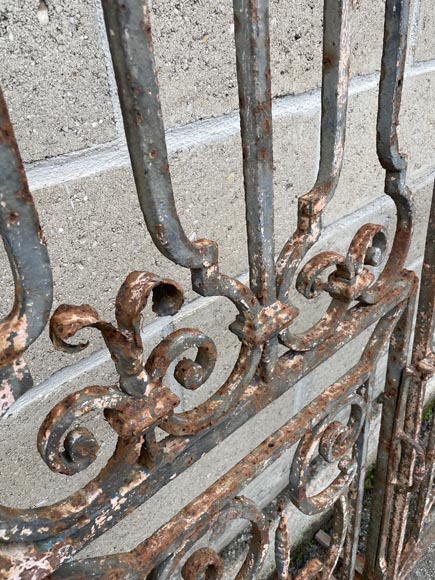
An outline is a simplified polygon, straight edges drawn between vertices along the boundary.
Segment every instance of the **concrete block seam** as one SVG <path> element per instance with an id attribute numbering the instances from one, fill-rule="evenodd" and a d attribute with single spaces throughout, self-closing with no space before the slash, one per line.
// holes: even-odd
<path id="1" fill-rule="evenodd" d="M 64 155 L 27 164 L 26 169 L 30 187 L 32 191 L 120 169 L 129 165 L 129 157 L 125 139 L 120 137 L 114 141 Z M 239 114 L 237 110 L 222 116 L 194 122 L 168 129 L 166 133 L 167 145 L 170 154 L 223 141 L 238 134 L 239 130 Z M 319 113 L 320 105 L 320 89 L 304 93 L 277 98 L 273 102 L 273 119 L 315 115 Z M 371 90 L 377 86 L 379 74 L 374 73 L 351 79 L 349 93 L 352 96 Z M 435 60 L 421 62 L 407 66 L 406 77 L 413 78 L 430 73 L 435 72 Z"/>

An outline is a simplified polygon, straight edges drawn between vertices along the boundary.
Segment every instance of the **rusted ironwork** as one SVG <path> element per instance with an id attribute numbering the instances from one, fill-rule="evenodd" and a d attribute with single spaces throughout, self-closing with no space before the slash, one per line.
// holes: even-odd
<path id="1" fill-rule="evenodd" d="M 99 410 L 118 436 L 115 452 L 97 476 L 81 489 L 53 505 L 24 510 L 0 505 L 0 577 L 19 579 L 175 579 L 229 578 L 223 559 L 210 547 L 194 547 L 211 530 L 219 531 L 236 519 L 245 520 L 253 533 L 237 580 L 258 578 L 269 550 L 270 532 L 267 519 L 258 506 L 242 495 L 244 487 L 293 446 L 297 446 L 289 473 L 288 487 L 293 504 L 306 515 L 332 513 L 333 523 L 325 559 L 310 559 L 293 579 L 393 580 L 405 577 L 435 531 L 428 521 L 434 499 L 435 419 L 426 450 L 418 440 L 426 383 L 435 368 L 432 346 L 435 298 L 435 201 L 432 208 L 411 361 L 408 356 L 418 282 L 417 275 L 404 269 L 412 231 L 413 199 L 406 185 L 406 156 L 400 151 L 397 134 L 406 55 L 409 0 L 386 0 L 384 48 L 379 93 L 378 158 L 386 173 L 385 192 L 397 205 L 397 229 L 391 245 L 381 224 L 365 224 L 354 234 L 345 255 L 325 250 L 306 261 L 307 252 L 322 236 L 322 215 L 339 182 L 345 145 L 353 0 L 324 0 L 322 111 L 319 170 L 313 189 L 299 198 L 297 228 L 275 259 L 273 220 L 273 142 L 268 0 L 233 0 L 237 73 L 239 93 L 250 282 L 248 286 L 221 272 L 217 244 L 209 240 L 189 241 L 178 218 L 168 160 L 153 49 L 148 0 L 103 0 L 104 13 L 137 193 L 146 224 L 156 246 L 169 259 L 192 272 L 192 287 L 200 296 L 227 298 L 239 311 L 230 329 L 240 340 L 239 357 L 227 380 L 204 402 L 189 411 L 175 412 L 180 399 L 163 381 L 175 361 L 174 378 L 183 389 L 198 390 L 213 373 L 218 354 L 214 341 L 197 329 L 186 328 L 170 333 L 145 360 L 140 328 L 141 315 L 151 297 L 153 311 L 159 316 L 174 315 L 183 305 L 183 291 L 178 283 L 147 272 L 131 272 L 121 287 L 115 303 L 116 325 L 103 321 L 91 305 L 61 305 L 52 315 L 49 328 L 54 347 L 68 352 L 86 348 L 87 344 L 69 341 L 84 328 L 95 328 L 102 334 L 120 379 L 116 385 L 87 387 L 66 397 L 43 418 L 37 442 L 40 455 L 52 471 L 70 476 L 86 469 L 96 458 L 100 447 L 93 433 L 81 425 L 82 417 Z M 358 362 L 166 524 L 130 552 L 94 558 L 72 558 L 288 389 L 358 335 L 375 326 Z M 28 386 L 21 355 L 44 328 L 51 305 L 51 275 L 47 254 L 3 99 L 0 123 L 0 228 L 15 277 L 16 299 L 12 312 L 0 325 L 1 410 L 5 411 Z M 375 395 L 375 371 L 386 346 L 389 352 L 370 531 L 363 574 L 358 549 L 369 435 Z M 309 301 L 324 291 L 332 298 L 326 310 L 306 333 L 296 334 L 291 325 L 300 313 L 289 297 L 293 287 Z M 291 531 L 286 511 L 282 505 L 274 542 L 277 579 L 291 580 Z M 336 476 L 321 491 L 311 492 L 311 464 L 319 459 L 336 470 Z M 415 517 L 409 530 L 408 522 L 410 494 L 418 496 Z M 196 348 L 195 360 L 183 355 Z"/>
<path id="2" fill-rule="evenodd" d="M 3 95 L 0 89 L 0 172 L 1 176 L 0 199 L 0 231 L 11 268 L 15 285 L 15 299 L 10 313 L 0 323 L 0 417 L 7 411 L 16 399 L 32 386 L 32 379 L 23 358 L 24 351 L 36 340 L 43 330 L 49 317 L 52 301 L 52 278 L 47 251 L 34 204 L 28 186 L 23 166 Z"/>

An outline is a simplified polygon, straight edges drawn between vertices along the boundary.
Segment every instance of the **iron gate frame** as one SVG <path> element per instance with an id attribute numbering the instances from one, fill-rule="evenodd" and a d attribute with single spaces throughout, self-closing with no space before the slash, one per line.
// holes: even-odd
<path id="1" fill-rule="evenodd" d="M 273 217 L 273 141 L 268 0 L 233 0 L 250 276 L 249 287 L 219 271 L 218 244 L 209 240 L 190 241 L 183 229 L 175 207 L 153 52 L 150 13 L 146 0 L 102 0 L 103 9 L 137 193 L 147 227 L 160 253 L 191 272 L 193 290 L 200 295 L 227 297 L 239 311 L 230 329 L 240 340 L 240 355 L 228 379 L 203 403 L 188 412 L 174 413 L 180 399 L 163 383 L 171 363 L 177 361 L 174 376 L 184 389 L 198 389 L 211 375 L 217 355 L 213 341 L 196 329 L 181 329 L 167 336 L 144 361 L 141 333 L 141 313 L 152 296 L 153 310 L 159 316 L 174 315 L 184 303 L 181 285 L 147 272 L 131 272 L 115 299 L 116 326 L 101 319 L 93 306 L 61 305 L 50 318 L 50 338 L 57 349 L 76 352 L 88 345 L 67 342 L 81 329 L 91 327 L 100 330 L 119 375 L 119 385 L 87 387 L 67 397 L 53 408 L 41 425 L 37 442 L 40 455 L 52 471 L 72 475 L 87 468 L 97 457 L 98 444 L 93 434 L 79 424 L 82 416 L 100 409 L 118 436 L 116 450 L 99 475 L 80 490 L 54 505 L 22 510 L 0 505 L 0 573 L 2 578 L 105 579 L 173 578 L 179 568 L 186 580 L 224 577 L 224 561 L 211 548 L 191 549 L 211 526 L 221 527 L 235 519 L 248 520 L 252 530 L 251 544 L 237 580 L 255 578 L 263 565 L 269 543 L 268 522 L 258 506 L 240 494 L 244 487 L 294 444 L 298 443 L 289 478 L 290 498 L 301 512 L 311 515 L 334 510 L 334 524 L 326 561 L 311 559 L 294 578 L 331 578 L 338 573 L 342 579 L 402 580 L 435 536 L 435 526 L 430 520 L 435 470 L 435 421 L 425 450 L 418 441 L 427 380 L 434 374 L 433 338 L 435 297 L 435 200 L 431 209 L 413 345 L 409 356 L 419 278 L 404 267 L 412 235 L 413 201 L 406 184 L 407 159 L 399 148 L 398 127 L 406 56 L 410 0 L 387 0 L 377 126 L 377 152 L 385 174 L 385 193 L 396 204 L 397 224 L 390 251 L 383 226 L 365 223 L 353 237 L 346 256 L 324 250 L 301 265 L 322 234 L 322 215 L 339 182 L 345 144 L 353 0 L 324 0 L 320 161 L 316 185 L 298 200 L 298 226 L 275 260 Z M 77 560 L 74 555 L 126 516 L 334 353 L 376 323 L 358 363 L 150 537 L 129 553 Z M 0 230 L 14 275 L 16 301 L 10 314 L 0 324 L 0 411 L 4 414 L 32 382 L 22 355 L 46 327 L 52 304 L 52 278 L 48 255 L 3 96 L 0 100 Z M 369 537 L 363 574 L 355 572 L 377 361 L 386 345 L 389 351 Z M 306 333 L 297 336 L 290 327 L 299 314 L 289 297 L 293 285 L 308 301 L 324 291 L 332 298 L 326 311 Z M 290 548 L 288 517 L 284 510 L 275 536 L 276 578 L 289 580 Z M 338 476 L 322 491 L 310 496 L 310 463 L 319 453 L 325 462 L 337 466 Z M 412 528 L 407 524 L 411 494 L 418 497 Z M 190 347 L 197 350 L 196 359 L 180 358 Z M 350 412 L 346 425 L 336 417 L 345 408 Z M 168 434 L 162 441 L 156 438 L 157 427 Z M 279 356 L 279 345 L 288 350 Z"/>

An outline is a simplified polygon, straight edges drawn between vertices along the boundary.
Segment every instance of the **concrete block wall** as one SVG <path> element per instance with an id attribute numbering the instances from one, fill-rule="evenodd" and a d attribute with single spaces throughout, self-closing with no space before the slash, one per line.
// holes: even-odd
<path id="1" fill-rule="evenodd" d="M 134 269 L 148 270 L 183 283 L 188 304 L 174 319 L 154 319 L 147 310 L 143 332 L 147 352 L 176 327 L 198 327 L 215 340 L 219 353 L 216 371 L 196 395 L 182 393 L 182 408 L 191 408 L 222 384 L 237 356 L 238 340 L 226 329 L 234 317 L 234 308 L 221 299 L 198 299 L 190 289 L 189 274 L 159 254 L 147 233 L 135 194 L 99 0 L 78 0 L 72 4 L 62 0 L 19 0 L 2 4 L 0 0 L 0 51 L 3 63 L 0 76 L 49 249 L 55 282 L 55 305 L 91 303 L 106 320 L 114 320 L 114 296 L 126 275 Z M 246 278 L 247 258 L 231 0 L 162 0 L 152 2 L 155 48 L 174 186 L 180 217 L 189 237 L 213 238 L 220 244 L 222 271 Z M 297 197 L 310 189 L 315 179 L 319 154 L 322 0 L 271 0 L 272 63 L 273 67 L 276 246 L 278 250 L 295 228 Z M 45 332 L 26 355 L 36 386 L 23 397 L 0 425 L 0 501 L 11 506 L 31 506 L 52 503 L 82 486 L 99 470 L 113 449 L 114 437 L 100 417 L 89 419 L 103 446 L 98 460 L 86 472 L 69 478 L 51 473 L 37 454 L 35 441 L 39 425 L 52 406 L 68 394 L 91 384 L 114 384 L 117 376 L 98 333 L 89 331 L 90 347 L 78 355 L 55 353 Z M 327 228 L 314 253 L 329 248 L 344 252 L 358 227 L 370 221 L 385 224 L 392 237 L 396 221 L 392 204 L 383 194 L 384 175 L 376 158 L 376 109 L 383 26 L 383 0 L 355 0 L 350 96 L 345 160 L 340 186 L 324 217 Z M 129 550 L 167 520 L 353 364 L 361 352 L 362 342 L 357 340 L 256 417 L 84 552 L 89 555 Z M 418 216 L 408 266 L 419 269 L 435 170 L 435 22 L 430 0 L 414 0 L 400 131 L 401 146 L 409 152 L 409 184 L 415 195 Z M 246 492 L 263 506 L 286 484 L 290 452 Z M 3 314 L 9 310 L 13 299 L 11 276 L 3 255 L 0 282 Z M 326 306 L 324 298 L 307 303 L 294 296 L 305 309 L 297 328 L 306 328 Z M 309 522 L 294 511 L 294 539 L 299 541 Z"/>

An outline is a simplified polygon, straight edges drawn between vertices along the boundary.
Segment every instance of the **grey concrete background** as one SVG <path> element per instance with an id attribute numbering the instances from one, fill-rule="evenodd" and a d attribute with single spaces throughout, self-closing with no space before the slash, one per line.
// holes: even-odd
<path id="1" fill-rule="evenodd" d="M 196 327 L 214 338 L 220 354 L 215 373 L 198 393 L 182 393 L 181 409 L 193 407 L 219 387 L 228 375 L 237 356 L 238 342 L 227 329 L 235 310 L 220 299 L 197 299 L 190 289 L 188 272 L 176 267 L 157 252 L 145 228 L 134 190 L 99 0 L 48 0 L 42 4 L 37 0 L 0 1 L 0 76 L 47 241 L 55 280 L 55 307 L 62 303 L 88 303 L 96 307 L 104 318 L 113 321 L 115 292 L 131 269 L 148 270 L 183 283 L 188 305 L 173 320 L 153 318 L 151 311 L 145 314 L 144 338 L 147 352 L 176 327 Z M 222 271 L 240 277 L 247 271 L 243 192 L 231 1 L 185 0 L 152 1 L 156 54 L 174 186 L 181 220 L 189 236 L 214 238 L 220 245 Z M 295 227 L 297 198 L 313 186 L 318 162 L 322 7 L 322 0 L 271 0 L 271 18 L 274 107 L 276 248 L 280 248 Z M 91 384 L 112 384 L 117 378 L 97 332 L 88 333 L 92 342 L 88 350 L 75 356 L 54 352 L 45 333 L 26 355 L 36 384 L 0 425 L 0 502 L 19 507 L 49 504 L 79 488 L 98 472 L 113 449 L 114 437 L 100 417 L 88 419 L 103 446 L 97 462 L 84 473 L 69 478 L 51 473 L 36 453 L 35 444 L 38 427 L 51 407 L 69 393 Z M 352 75 L 344 169 L 338 190 L 325 215 L 327 228 L 314 252 L 327 248 L 344 252 L 358 227 L 370 221 L 385 224 L 392 237 L 395 225 L 394 207 L 382 194 L 384 177 L 376 156 L 376 107 L 383 24 L 383 0 L 356 0 L 353 20 Z M 316 371 L 156 495 L 139 510 L 82 552 L 92 555 L 131 549 L 167 520 L 351 366 L 362 350 L 358 340 Z M 419 269 L 435 170 L 435 108 L 430 100 L 435 92 L 435 25 L 431 0 L 414 0 L 400 131 L 401 146 L 409 153 L 409 184 L 414 193 L 417 207 L 416 227 L 408 265 Z M 263 506 L 285 485 L 292 451 L 246 491 Z M 295 294 L 294 299 L 304 308 L 297 329 L 307 328 L 325 308 L 325 298 L 307 303 Z M 9 311 L 13 297 L 10 272 L 3 255 L 0 273 L 1 313 Z M 298 542 L 312 521 L 293 510 L 293 540 Z M 371 454 L 377 444 L 374 429 Z"/>

